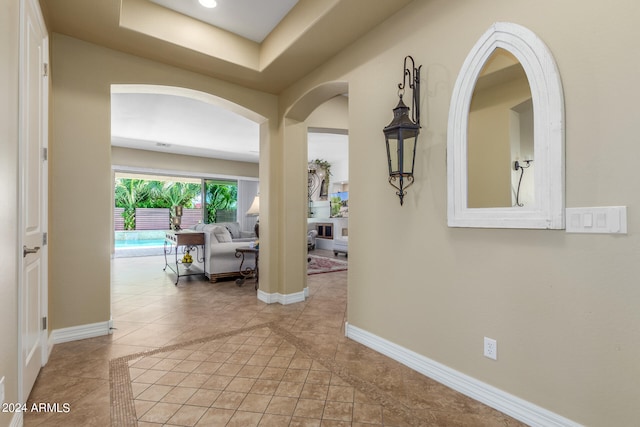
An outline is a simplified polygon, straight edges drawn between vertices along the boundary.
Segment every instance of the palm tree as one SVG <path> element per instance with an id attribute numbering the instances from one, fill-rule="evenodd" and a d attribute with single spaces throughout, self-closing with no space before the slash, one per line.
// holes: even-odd
<path id="1" fill-rule="evenodd" d="M 138 204 L 149 196 L 149 182 L 145 180 L 122 178 L 117 178 L 115 184 L 115 201 L 116 207 L 120 207 L 124 208 L 123 216 L 125 221 L 124 225 L 126 230 L 135 230 L 135 209 Z"/>
<path id="2" fill-rule="evenodd" d="M 228 185 L 213 183 L 207 183 L 206 188 L 206 198 L 207 220 L 208 223 L 214 223 L 216 220 L 216 214 L 218 210 L 229 209 L 234 209 L 237 198 L 237 186 L 233 185 Z"/>
<path id="3" fill-rule="evenodd" d="M 192 204 L 192 200 L 200 193 L 200 185 L 196 184 L 177 182 L 165 182 L 162 188 L 160 197 L 166 201 L 170 207 L 181 205 L 189 208 Z"/>
<path id="4" fill-rule="evenodd" d="M 171 216 L 175 216 L 175 207 L 178 206 L 191 207 L 194 198 L 200 194 L 201 186 L 197 184 L 177 182 L 165 182 L 161 189 L 160 197 L 165 201 L 171 209 Z"/>

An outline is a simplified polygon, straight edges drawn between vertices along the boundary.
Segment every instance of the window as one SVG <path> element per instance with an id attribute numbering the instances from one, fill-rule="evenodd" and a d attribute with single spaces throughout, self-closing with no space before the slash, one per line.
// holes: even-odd
<path id="1" fill-rule="evenodd" d="M 238 188 L 237 181 L 225 180 L 216 180 L 204 179 L 204 185 L 205 215 L 205 223 L 228 222 L 237 222 L 237 210 Z"/>

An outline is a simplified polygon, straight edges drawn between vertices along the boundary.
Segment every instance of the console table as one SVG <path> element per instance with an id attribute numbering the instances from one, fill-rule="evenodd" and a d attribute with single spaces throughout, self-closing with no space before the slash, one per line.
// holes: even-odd
<path id="1" fill-rule="evenodd" d="M 239 271 L 242 277 L 236 280 L 236 283 L 240 286 L 244 284 L 247 278 L 254 277 L 256 278 L 255 286 L 255 290 L 257 290 L 259 286 L 258 282 L 259 280 L 259 249 L 247 246 L 243 247 L 236 248 L 235 256 L 238 258 L 242 258 L 240 266 Z M 253 268 L 249 265 L 243 269 L 246 254 L 255 254 L 255 262 Z"/>
<path id="2" fill-rule="evenodd" d="M 167 231 L 165 235 L 164 249 L 165 263 L 164 272 L 168 268 L 177 275 L 175 285 L 177 285 L 180 277 L 195 275 L 204 275 L 204 270 L 193 263 L 189 265 L 183 264 L 182 257 L 188 251 L 190 252 L 195 251 L 195 256 L 192 255 L 194 260 L 200 263 L 204 263 L 204 251 L 205 237 L 203 232 L 199 232 L 188 230 L 180 231 Z M 175 269 L 173 263 L 170 264 L 167 256 L 174 253 L 175 263 Z M 199 251 L 202 249 L 202 257 Z M 183 254 L 179 257 L 179 252 Z"/>

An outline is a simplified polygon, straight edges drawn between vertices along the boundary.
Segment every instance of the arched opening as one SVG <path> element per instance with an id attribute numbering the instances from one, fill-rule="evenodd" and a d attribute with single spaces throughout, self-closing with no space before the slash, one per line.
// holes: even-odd
<path id="1" fill-rule="evenodd" d="M 346 100 L 348 96 L 348 82 L 327 82 L 310 90 L 293 103 L 285 114 L 284 127 L 285 160 L 284 181 L 285 188 L 284 197 L 285 206 L 296 208 L 288 210 L 286 223 L 282 228 L 285 247 L 283 261 L 284 293 L 297 295 L 289 300 L 292 302 L 301 301 L 308 295 L 307 278 L 309 215 L 310 200 L 308 182 L 309 148 L 308 150 L 309 132 L 343 134 L 348 131 L 348 110 L 337 117 L 330 114 L 324 114 L 313 124 L 308 122 L 318 107 L 339 96 Z"/>
<path id="2" fill-rule="evenodd" d="M 201 212 L 201 218 L 192 219 L 194 224 L 199 223 L 230 221 L 237 224 L 238 237 L 246 237 L 243 232 L 253 230 L 257 217 L 246 214 L 259 190 L 259 153 L 261 141 L 265 134 L 262 129 L 267 123 L 266 118 L 242 106 L 211 94 L 180 87 L 149 85 L 111 85 L 111 137 L 112 169 L 114 176 L 147 177 L 151 180 L 183 181 L 187 183 L 199 182 L 200 194 L 193 196 L 193 203 L 200 206 L 187 206 Z M 231 207 L 223 208 L 227 211 L 222 217 L 222 210 L 211 212 L 213 202 L 209 189 L 216 186 L 221 187 L 229 186 L 235 189 Z M 160 246 L 158 253 L 145 249 L 140 255 L 164 255 L 164 249 Z M 204 261 L 204 272 L 213 280 L 212 272 Z M 174 223 L 160 219 L 161 224 L 167 223 L 166 230 L 172 227 Z M 117 217 L 114 212 L 112 223 L 115 230 Z M 170 216 L 171 208 L 166 208 Z"/>

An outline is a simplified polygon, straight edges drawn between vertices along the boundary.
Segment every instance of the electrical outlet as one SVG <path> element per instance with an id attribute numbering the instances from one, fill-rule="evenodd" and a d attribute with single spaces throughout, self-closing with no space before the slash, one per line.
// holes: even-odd
<path id="1" fill-rule="evenodd" d="M 497 342 L 495 339 L 487 338 L 489 337 L 484 337 L 484 356 L 491 359 L 496 360 L 497 360 Z"/>

